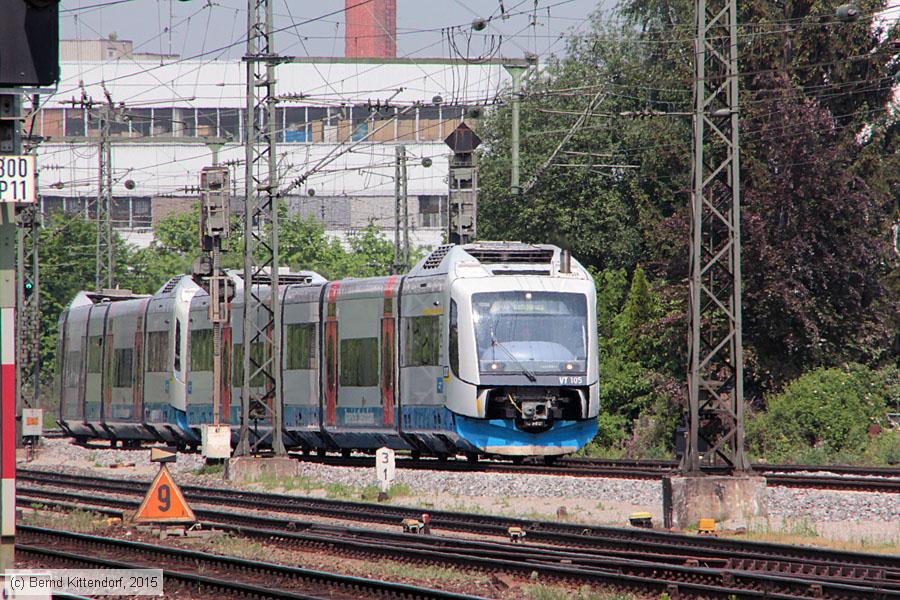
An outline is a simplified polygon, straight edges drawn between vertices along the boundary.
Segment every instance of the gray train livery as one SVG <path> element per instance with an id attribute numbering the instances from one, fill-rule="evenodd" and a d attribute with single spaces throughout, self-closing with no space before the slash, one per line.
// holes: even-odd
<path id="1" fill-rule="evenodd" d="M 313 272 L 294 274 L 281 286 L 282 334 L 283 426 L 286 446 L 309 451 L 369 451 L 383 446 L 441 457 L 459 454 L 513 457 L 551 457 L 575 452 L 593 438 L 597 430 L 598 378 L 596 295 L 592 276 L 575 260 L 555 246 L 500 242 L 480 242 L 462 246 L 440 246 L 403 276 L 328 281 Z M 175 277 L 152 296 L 116 291 L 102 293 L 80 292 L 61 314 L 58 341 L 60 426 L 76 440 L 103 439 L 126 445 L 157 441 L 190 448 L 199 445 L 201 425 L 212 422 L 213 349 L 208 296 L 189 276 Z M 242 279 L 238 272 L 230 275 L 237 290 L 229 324 L 223 330 L 222 422 L 233 426 L 233 444 L 237 441 L 243 380 Z M 271 423 L 262 419 L 249 427 L 264 446 L 271 433 Z M 252 343 L 253 360 L 262 360 L 268 348 Z M 260 394 L 266 380 L 250 381 Z"/>

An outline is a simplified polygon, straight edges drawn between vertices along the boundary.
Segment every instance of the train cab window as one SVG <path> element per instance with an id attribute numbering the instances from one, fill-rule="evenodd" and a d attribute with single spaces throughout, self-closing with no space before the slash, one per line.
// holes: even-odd
<path id="1" fill-rule="evenodd" d="M 176 319 L 175 337 L 174 344 L 174 370 L 177 374 L 181 372 L 181 324 L 180 320 Z"/>
<path id="2" fill-rule="evenodd" d="M 213 371 L 213 331 L 210 329 L 193 330 L 190 335 L 190 368 L 192 372 L 209 371 Z"/>
<path id="3" fill-rule="evenodd" d="M 288 324 L 286 328 L 286 366 L 288 370 L 311 369 L 316 368 L 315 324 L 309 323 Z"/>
<path id="4" fill-rule="evenodd" d="M 439 365 L 440 321 L 440 316 L 422 316 L 406 318 L 404 366 L 435 366 Z"/>
<path id="5" fill-rule="evenodd" d="M 459 368 L 459 343 L 458 312 L 456 300 L 451 300 L 449 318 L 449 362 L 453 373 L 458 376 Z"/>
<path id="6" fill-rule="evenodd" d="M 147 340 L 147 372 L 158 373 L 163 373 L 166 371 L 168 342 L 168 331 L 154 331 L 148 333 Z"/>
<path id="7" fill-rule="evenodd" d="M 340 385 L 348 387 L 374 387 L 378 385 L 378 370 L 379 348 L 377 336 L 370 338 L 345 339 L 340 341 Z"/>
<path id="8" fill-rule="evenodd" d="M 113 353 L 113 387 L 125 388 L 132 387 L 133 373 L 133 350 L 130 348 L 115 349 Z"/>
<path id="9" fill-rule="evenodd" d="M 102 344 L 103 336 L 88 336 L 87 361 L 87 373 L 94 373 L 99 374 L 101 370 Z"/>

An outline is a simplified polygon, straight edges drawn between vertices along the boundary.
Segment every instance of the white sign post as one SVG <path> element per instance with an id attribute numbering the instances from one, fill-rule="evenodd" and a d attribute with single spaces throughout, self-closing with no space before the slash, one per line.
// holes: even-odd
<path id="1" fill-rule="evenodd" d="M 32 203 L 36 202 L 35 185 L 35 157 L 30 155 L 14 155 L 10 156 L 0 156 L 0 203 Z"/>
<path id="2" fill-rule="evenodd" d="M 380 485 L 381 491 L 386 494 L 391 484 L 395 478 L 395 451 L 389 448 L 384 447 L 376 450 L 376 475 Z"/>

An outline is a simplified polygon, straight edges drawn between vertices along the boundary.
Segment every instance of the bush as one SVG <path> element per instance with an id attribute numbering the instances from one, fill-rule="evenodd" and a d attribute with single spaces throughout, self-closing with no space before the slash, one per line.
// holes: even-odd
<path id="1" fill-rule="evenodd" d="M 748 424 L 748 441 L 751 452 L 772 462 L 796 462 L 800 460 L 811 462 L 849 461 L 863 453 L 869 444 L 868 429 L 872 423 L 882 423 L 891 392 L 886 373 L 874 371 L 862 365 L 853 364 L 840 368 L 821 368 L 806 373 L 794 381 L 781 393 L 768 398 L 767 412 L 757 414 Z"/>

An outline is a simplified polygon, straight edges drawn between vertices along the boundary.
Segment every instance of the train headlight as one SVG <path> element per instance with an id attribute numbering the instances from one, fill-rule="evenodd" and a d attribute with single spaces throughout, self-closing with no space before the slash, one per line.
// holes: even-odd
<path id="1" fill-rule="evenodd" d="M 566 363 L 565 365 L 565 369 L 568 371 L 570 371 L 574 369 L 574 365 L 571 363 Z"/>
<path id="2" fill-rule="evenodd" d="M 493 362 L 490 364 L 490 368 L 492 371 L 496 371 L 500 369 L 500 367 L 499 363 Z"/>

